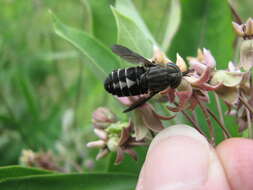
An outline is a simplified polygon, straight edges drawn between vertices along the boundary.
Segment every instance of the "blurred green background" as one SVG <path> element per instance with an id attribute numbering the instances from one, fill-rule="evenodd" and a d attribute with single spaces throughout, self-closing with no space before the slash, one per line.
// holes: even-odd
<path id="1" fill-rule="evenodd" d="M 48 0 L 0 0 L 0 7 L 0 165 L 18 164 L 22 149 L 30 149 L 34 151 L 52 151 L 59 159 L 65 171 L 88 170 L 102 170 L 107 159 L 94 163 L 94 158 L 97 150 L 86 150 L 85 143 L 96 138 L 92 132 L 91 114 L 98 106 L 108 106 L 115 112 L 121 112 L 122 107 L 103 90 L 103 81 L 97 79 L 87 66 L 87 60 L 80 56 L 79 52 L 66 42 L 57 36 L 53 30 L 52 21 L 47 10 L 51 10 L 66 24 L 87 32 L 91 34 L 96 31 L 98 35 L 106 35 L 109 31 L 101 31 L 98 25 L 94 32 L 90 11 L 86 0 L 70 0 L 66 1 Z M 164 19 L 170 4 L 169 0 L 137 0 L 133 1 L 154 37 L 158 42 L 162 42 L 165 29 Z M 252 0 L 233 0 L 231 2 L 244 20 L 252 16 L 253 6 Z M 109 40 L 104 42 L 107 46 L 111 45 Z"/>

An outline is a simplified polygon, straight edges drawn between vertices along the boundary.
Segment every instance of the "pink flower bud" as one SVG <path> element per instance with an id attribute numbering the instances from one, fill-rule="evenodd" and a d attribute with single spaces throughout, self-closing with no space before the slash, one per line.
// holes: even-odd
<path id="1" fill-rule="evenodd" d="M 101 140 L 97 140 L 99 141 L 93 141 L 86 144 L 87 147 L 90 148 L 101 148 L 105 146 L 105 141 Z"/>
<path id="2" fill-rule="evenodd" d="M 98 108 L 93 114 L 92 121 L 93 123 L 95 128 L 105 128 L 112 123 L 115 123 L 117 121 L 116 117 L 109 109 L 102 107 Z"/>

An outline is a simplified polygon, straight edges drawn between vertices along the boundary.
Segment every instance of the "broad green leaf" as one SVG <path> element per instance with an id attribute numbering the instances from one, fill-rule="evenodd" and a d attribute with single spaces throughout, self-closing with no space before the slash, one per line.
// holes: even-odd
<path id="1" fill-rule="evenodd" d="M 118 12 L 132 20 L 140 29 L 153 44 L 157 44 L 155 40 L 149 30 L 145 24 L 143 20 L 140 16 L 134 5 L 131 0 L 117 0 L 116 3 L 116 8 Z"/>
<path id="2" fill-rule="evenodd" d="M 166 51 L 168 50 L 171 44 L 171 42 L 177 31 L 178 30 L 181 19 L 181 14 L 180 1 L 178 0 L 171 0 L 171 4 L 169 9 L 168 12 L 166 29 L 163 40 L 162 45 L 163 50 Z"/>
<path id="3" fill-rule="evenodd" d="M 54 27 L 56 34 L 72 44 L 75 47 L 84 55 L 89 59 L 91 63 L 88 65 L 90 65 L 92 70 L 100 79 L 104 79 L 107 75 L 109 73 L 120 66 L 120 63 L 118 59 L 111 51 L 111 50 L 106 47 L 101 43 L 86 33 L 73 28 L 67 26 L 62 23 L 61 22 L 56 16 L 51 13 L 53 19 Z"/>
<path id="4" fill-rule="evenodd" d="M 152 44 L 151 42 L 143 32 L 135 23 L 132 19 L 124 15 L 116 9 L 112 7 L 112 10 L 116 20 L 118 32 L 118 43 L 127 47 L 140 54 L 145 57 L 150 58 L 152 55 Z"/>
<path id="5" fill-rule="evenodd" d="M 202 48 L 204 47 L 210 50 L 217 62 L 217 68 L 222 69 L 227 68 L 228 61 L 233 59 L 233 44 L 235 37 L 233 32 L 231 23 L 232 21 L 230 9 L 228 5 L 227 1 L 213 0 L 181 0 L 182 14 L 181 20 L 182 20 L 180 27 L 175 37 L 172 42 L 171 48 L 169 49 L 168 53 L 170 57 L 176 57 L 177 51 L 182 57 L 192 56 L 196 56 L 198 48 Z M 224 115 L 226 127 L 228 127 L 233 136 L 237 136 L 239 135 L 236 129 L 236 123 L 233 117 Z M 207 131 L 207 126 L 205 118 L 199 109 L 197 109 L 198 117 L 200 121 L 200 126 Z M 215 99 L 210 92 L 211 103 L 206 105 L 218 116 L 215 101 Z M 222 133 L 220 129 L 214 120 L 213 122 L 216 131 L 217 141 L 218 142 L 222 140 Z M 222 109 L 224 113 L 228 109 L 223 105 Z"/>
<path id="6" fill-rule="evenodd" d="M 111 157 L 108 167 L 108 171 L 111 172 L 120 172 L 129 173 L 133 174 L 138 175 L 140 171 L 145 160 L 146 155 L 147 151 L 147 147 L 137 147 L 139 148 L 135 148 L 135 152 L 136 151 L 138 156 L 138 160 L 137 161 L 133 160 L 130 156 L 126 155 L 125 155 L 124 159 L 121 164 L 117 165 L 114 164 L 116 158 L 116 154 L 112 154 Z"/>
<path id="7" fill-rule="evenodd" d="M 181 0 L 182 10 L 182 21 L 179 29 L 175 37 L 172 42 L 172 46 L 168 52 L 170 56 L 175 57 L 177 52 L 184 57 L 189 56 L 195 56 L 197 52 L 197 48 L 204 48 L 210 49 L 215 58 L 217 62 L 217 66 L 219 69 L 227 67 L 228 61 L 232 59 L 233 51 L 233 44 L 235 37 L 233 32 L 231 23 L 232 21 L 230 10 L 227 1 L 213 0 Z"/>
<path id="8" fill-rule="evenodd" d="M 48 174 L 52 174 L 53 172 L 45 170 L 42 170 L 34 168 L 27 168 L 19 166 L 7 166 L 5 167 L 0 167 L 0 182 L 11 178 L 23 177 L 28 176 L 43 175 Z"/>
<path id="9" fill-rule="evenodd" d="M 115 20 L 112 13 L 110 9 L 110 2 L 107 0 L 88 0 L 89 5 L 90 5 L 92 17 L 92 29 L 94 36 L 108 46 L 110 46 L 116 43 L 117 32 Z M 85 1 L 87 0 L 83 0 L 83 2 Z"/>
<path id="10" fill-rule="evenodd" d="M 0 190 L 11 190 L 15 189 L 22 190 L 53 190 L 132 190 L 135 188 L 137 177 L 132 175 L 116 174 L 59 174 L 55 175 L 49 175 L 33 176 L 23 177 L 6 180 L 0 183 Z"/>
<path id="11" fill-rule="evenodd" d="M 88 1 L 89 0 L 81 0 L 82 5 L 83 5 L 84 12 L 85 16 L 86 14 L 85 23 L 87 26 L 85 29 L 87 33 L 92 33 L 93 29 L 93 22 L 92 24 L 93 20 L 92 9 Z"/>
<path id="12" fill-rule="evenodd" d="M 78 56 L 77 52 L 75 51 L 62 51 L 64 52 L 58 51 L 60 52 L 54 52 L 40 53 L 35 57 L 38 59 L 47 61 L 64 60 L 68 59 L 77 58 Z M 51 61 L 50 63 L 52 63 Z"/>

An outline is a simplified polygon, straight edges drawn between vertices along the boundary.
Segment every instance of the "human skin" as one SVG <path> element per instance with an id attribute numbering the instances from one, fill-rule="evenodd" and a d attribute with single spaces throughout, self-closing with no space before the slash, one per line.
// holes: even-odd
<path id="1" fill-rule="evenodd" d="M 253 190 L 253 140 L 241 138 L 231 138 L 224 141 L 215 148 L 212 147 L 207 141 L 205 137 L 200 134 L 194 129 L 186 125 L 176 125 L 165 129 L 158 134 L 154 139 L 151 144 L 148 151 L 145 162 L 140 173 L 136 189 L 139 190 L 218 190 Z"/>

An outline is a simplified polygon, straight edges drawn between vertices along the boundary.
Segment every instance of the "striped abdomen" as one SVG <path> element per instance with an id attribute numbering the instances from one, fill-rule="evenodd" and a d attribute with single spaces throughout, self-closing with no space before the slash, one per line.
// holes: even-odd
<path id="1" fill-rule="evenodd" d="M 120 97 L 125 96 L 132 96 L 147 93 L 148 89 L 146 84 L 141 84 L 144 82 L 141 82 L 141 78 L 146 71 L 144 67 L 129 67 L 131 68 L 119 69 L 112 71 L 107 78 L 104 83 L 104 86 L 107 91 L 112 94 Z"/>

